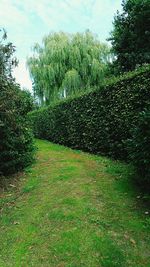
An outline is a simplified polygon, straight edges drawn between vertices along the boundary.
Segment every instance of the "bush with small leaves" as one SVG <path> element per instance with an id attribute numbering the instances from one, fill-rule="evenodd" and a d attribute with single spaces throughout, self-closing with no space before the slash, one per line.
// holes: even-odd
<path id="1" fill-rule="evenodd" d="M 136 169 L 137 173 L 137 182 L 141 184 L 143 187 L 148 186 L 150 191 L 150 109 L 142 111 L 139 116 L 138 123 L 132 132 L 132 137 L 128 142 L 128 149 L 130 157 Z"/>
<path id="2" fill-rule="evenodd" d="M 7 175 L 11 173 L 14 173 L 22 169 L 32 162 L 33 158 L 33 138 L 32 133 L 28 120 L 27 113 L 32 110 L 33 104 L 32 99 L 29 93 L 25 91 L 22 91 L 16 83 L 12 76 L 12 69 L 17 63 L 17 62 L 13 55 L 15 48 L 11 43 L 6 43 L 7 36 L 5 31 L 0 29 L 0 33 L 4 32 L 0 40 L 0 175 Z"/>
<path id="3" fill-rule="evenodd" d="M 0 142 L 0 175 L 7 175 L 11 173 L 14 173 L 22 169 L 31 163 L 33 159 L 33 137 L 31 129 L 28 122 L 26 105 L 24 105 L 24 96 L 18 86 L 10 82 L 1 79 L 0 82 L 1 89 L 0 94 L 0 133 L 1 137 Z"/>

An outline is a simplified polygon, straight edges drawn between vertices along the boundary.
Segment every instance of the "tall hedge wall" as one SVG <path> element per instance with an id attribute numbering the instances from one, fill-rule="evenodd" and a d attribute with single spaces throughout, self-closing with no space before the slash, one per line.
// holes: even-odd
<path id="1" fill-rule="evenodd" d="M 121 78 L 106 85 L 101 87 L 97 90 L 81 96 L 61 102 L 53 106 L 50 106 L 30 113 L 30 117 L 32 121 L 35 134 L 38 138 L 45 139 L 74 148 L 82 149 L 82 150 L 111 156 L 120 159 L 127 159 L 126 140 L 131 137 L 130 130 L 136 126 L 139 114 L 143 109 L 147 107 L 150 101 L 150 65 L 137 71 L 125 75 Z"/>
<path id="2" fill-rule="evenodd" d="M 25 92 L 22 92 L 17 84 L 4 78 L 0 77 L 0 175 L 8 175 L 16 172 L 21 170 L 32 162 L 33 160 L 34 145 L 33 140 L 33 134 L 29 126 L 30 126 L 28 120 L 27 114 L 30 109 L 31 104 L 29 97 L 25 96 Z"/>
<path id="3" fill-rule="evenodd" d="M 128 146 L 129 156 L 132 162 L 135 167 L 136 173 L 136 179 L 141 186 L 145 188 L 145 186 L 147 191 L 150 191 L 150 106 L 149 109 L 142 111 L 139 116 L 138 122 L 132 133 L 132 138 L 128 140 Z"/>

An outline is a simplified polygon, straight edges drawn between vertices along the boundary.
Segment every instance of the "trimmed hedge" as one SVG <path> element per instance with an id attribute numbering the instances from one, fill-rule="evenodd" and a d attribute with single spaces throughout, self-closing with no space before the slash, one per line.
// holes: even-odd
<path id="1" fill-rule="evenodd" d="M 150 66 L 148 66 L 125 75 L 117 80 L 113 81 L 106 85 L 99 88 L 99 89 L 72 99 L 65 100 L 53 106 L 50 106 L 30 113 L 30 119 L 32 120 L 34 132 L 36 137 L 49 140 L 53 142 L 65 145 L 74 148 L 76 148 L 94 153 L 98 153 L 120 159 L 128 159 L 128 152 L 126 148 L 126 140 L 131 138 L 131 131 L 137 124 L 140 112 L 147 107 L 150 101 Z"/>
<path id="2" fill-rule="evenodd" d="M 140 114 L 137 126 L 135 128 L 132 133 L 132 137 L 128 142 L 128 149 L 130 157 L 136 169 L 137 173 L 137 181 L 141 184 L 139 185 L 145 186 L 150 189 L 150 108 L 149 110 L 145 110 L 142 112 Z"/>

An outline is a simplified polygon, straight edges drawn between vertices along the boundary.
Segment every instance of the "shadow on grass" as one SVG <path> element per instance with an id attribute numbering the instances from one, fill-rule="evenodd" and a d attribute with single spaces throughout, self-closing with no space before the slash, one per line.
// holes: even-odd
<path id="1" fill-rule="evenodd" d="M 116 186 L 119 191 L 123 193 L 127 193 L 137 199 L 137 203 L 140 208 L 144 208 L 146 209 L 150 207 L 150 198 L 149 189 L 146 185 L 139 182 L 138 176 L 135 169 L 132 164 L 129 164 L 123 163 L 119 161 L 114 161 L 108 160 L 108 164 L 106 164 L 106 172 L 115 177 L 116 182 Z"/>

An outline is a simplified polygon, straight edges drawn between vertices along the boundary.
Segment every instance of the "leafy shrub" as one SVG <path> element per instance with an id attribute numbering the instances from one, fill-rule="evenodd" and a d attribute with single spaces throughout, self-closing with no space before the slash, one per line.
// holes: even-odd
<path id="1" fill-rule="evenodd" d="M 75 98 L 70 99 L 61 102 L 55 105 L 40 109 L 29 114 L 32 121 L 34 132 L 37 137 L 45 139 L 74 148 L 80 149 L 94 153 L 99 153 L 120 159 L 127 159 L 128 155 L 128 150 L 127 152 L 125 141 L 131 137 L 131 128 L 134 128 L 137 124 L 140 112 L 147 107 L 150 101 L 150 66 L 148 66 L 127 74 L 118 79 L 112 81 L 96 90 Z"/>
<path id="2" fill-rule="evenodd" d="M 128 142 L 128 149 L 130 157 L 137 171 L 137 179 L 140 184 L 144 186 L 146 185 L 150 186 L 150 110 L 146 110 L 142 112 L 141 111 L 139 118 L 138 123 L 134 130 L 132 132 L 132 137 Z"/>
<path id="3" fill-rule="evenodd" d="M 7 175 L 15 172 L 22 169 L 30 163 L 32 162 L 33 156 L 33 139 L 32 132 L 29 125 L 27 118 L 27 113 L 29 110 L 27 106 L 27 99 L 25 102 L 25 97 L 24 92 L 22 92 L 16 84 L 1 77 L 0 82 L 0 88 L 1 86 L 0 95 L 0 137 L 1 135 L 0 144 L 0 175 Z"/>
<path id="4" fill-rule="evenodd" d="M 15 51 L 15 47 L 10 42 L 6 44 L 7 35 L 5 31 L 0 29 L 0 34 L 3 34 L 0 37 L 0 175 L 6 175 L 20 170 L 26 166 L 32 161 L 33 157 L 33 138 L 31 130 L 28 122 L 27 113 L 32 110 L 33 102 L 30 93 L 25 91 L 21 91 L 19 87 L 15 82 L 12 76 L 12 68 L 17 65 L 17 60 L 12 56 Z"/>

